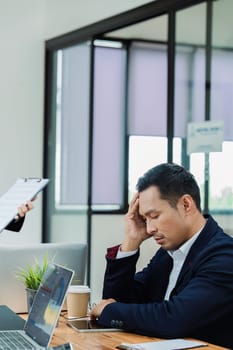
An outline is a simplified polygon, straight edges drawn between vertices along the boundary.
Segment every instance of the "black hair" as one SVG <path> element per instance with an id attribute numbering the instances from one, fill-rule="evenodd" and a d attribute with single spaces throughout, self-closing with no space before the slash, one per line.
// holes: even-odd
<path id="1" fill-rule="evenodd" d="M 198 185 L 193 175 L 187 170 L 183 167 L 179 165 L 172 163 L 163 163 L 150 169 L 141 177 L 139 179 L 136 186 L 138 192 L 142 192 L 151 186 L 156 186 L 160 193 L 160 198 L 168 201 L 172 207 L 176 207 L 177 203 L 179 199 L 182 195 L 187 194 L 191 196 L 195 203 L 198 210 L 201 211 L 200 202 L 200 190 Z"/>

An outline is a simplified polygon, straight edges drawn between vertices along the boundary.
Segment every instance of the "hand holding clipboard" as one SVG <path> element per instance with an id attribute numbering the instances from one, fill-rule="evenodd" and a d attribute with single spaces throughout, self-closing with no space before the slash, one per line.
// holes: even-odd
<path id="1" fill-rule="evenodd" d="M 0 198 L 0 232 L 16 217 L 18 213 L 18 209 L 24 202 L 25 204 L 29 201 L 33 200 L 37 195 L 48 183 L 50 179 L 34 178 L 18 178 L 14 185 L 4 194 Z"/>

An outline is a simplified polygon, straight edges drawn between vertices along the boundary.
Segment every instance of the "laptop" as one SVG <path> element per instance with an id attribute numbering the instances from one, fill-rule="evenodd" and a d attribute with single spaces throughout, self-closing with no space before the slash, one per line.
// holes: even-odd
<path id="1" fill-rule="evenodd" d="M 27 320 L 23 330 L 0 330 L 0 349 L 15 349 L 19 350 L 38 349 L 43 349 L 47 347 L 51 339 L 58 320 L 67 291 L 74 274 L 73 270 L 71 270 L 59 265 L 50 263 L 47 268 L 41 283 L 36 295 Z M 16 340 L 9 340 L 13 338 Z"/>
<path id="2" fill-rule="evenodd" d="M 18 315 L 6 305 L 0 305 L 0 330 L 19 330 L 24 329 L 25 321 L 23 318 Z"/>

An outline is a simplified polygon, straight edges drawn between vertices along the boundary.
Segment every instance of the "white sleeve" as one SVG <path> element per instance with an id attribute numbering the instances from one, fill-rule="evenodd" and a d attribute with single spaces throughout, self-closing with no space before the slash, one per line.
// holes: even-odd
<path id="1" fill-rule="evenodd" d="M 120 246 L 117 253 L 116 258 L 117 259 L 123 258 L 126 257 L 131 256 L 137 253 L 138 250 L 135 250 L 127 252 L 122 252 L 121 250 L 121 246 Z"/>

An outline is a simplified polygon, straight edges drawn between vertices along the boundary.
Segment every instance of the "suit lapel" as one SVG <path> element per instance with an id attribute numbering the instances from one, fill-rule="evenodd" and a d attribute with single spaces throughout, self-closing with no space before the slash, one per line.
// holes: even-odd
<path id="1" fill-rule="evenodd" d="M 151 288 L 151 294 L 155 300 L 160 300 L 160 301 L 164 300 L 164 298 L 168 284 L 169 280 L 169 278 L 173 265 L 173 260 L 166 250 L 165 252 L 161 247 L 160 253 L 161 253 L 159 266 L 162 266 L 162 272 L 161 274 L 161 269 L 154 271 L 153 275 L 153 279 L 154 278 L 159 280 L 159 289 L 157 284 L 156 284 L 154 289 Z M 155 266 L 157 265 L 155 262 Z"/>
<path id="2" fill-rule="evenodd" d="M 198 257 L 202 251 L 208 244 L 209 241 L 211 240 L 215 233 L 217 229 L 217 224 L 213 219 L 213 218 L 208 216 L 208 220 L 205 226 L 196 240 L 192 246 L 185 260 L 178 278 L 176 284 L 176 285 L 171 294 L 176 294 L 176 290 L 188 280 L 190 279 L 190 273 L 193 268 L 197 262 L 198 261 Z"/>

